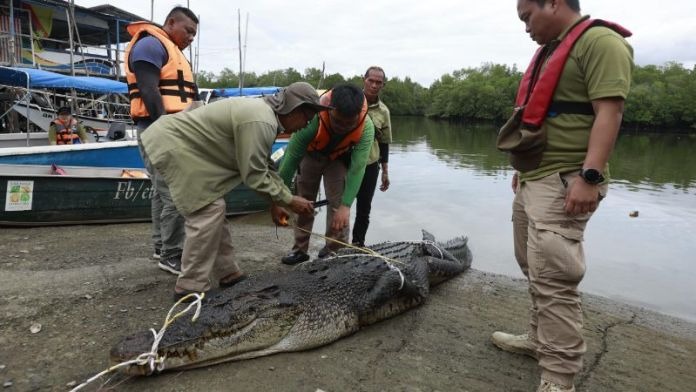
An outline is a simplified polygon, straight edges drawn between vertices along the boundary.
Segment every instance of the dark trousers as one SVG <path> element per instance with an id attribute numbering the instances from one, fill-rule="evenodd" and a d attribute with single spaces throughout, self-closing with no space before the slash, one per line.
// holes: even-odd
<path id="1" fill-rule="evenodd" d="M 153 191 L 151 199 L 152 239 L 154 248 L 160 249 L 162 259 L 176 257 L 180 257 L 183 251 L 185 235 L 185 221 L 178 211 L 173 201 L 168 187 L 162 176 L 160 176 L 151 164 L 140 141 L 140 136 L 152 122 L 138 122 L 138 143 L 141 157 L 150 176 Z"/>
<path id="2" fill-rule="evenodd" d="M 364 246 L 366 234 L 369 224 L 369 217 L 371 210 L 371 205 L 377 183 L 380 170 L 380 166 L 379 161 L 366 166 L 365 172 L 362 183 L 356 198 L 356 215 L 352 233 L 352 243 Z"/>

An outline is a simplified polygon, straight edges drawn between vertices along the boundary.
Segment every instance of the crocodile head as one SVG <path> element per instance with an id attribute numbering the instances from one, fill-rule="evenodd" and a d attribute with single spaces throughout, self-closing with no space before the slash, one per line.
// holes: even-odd
<path id="1" fill-rule="evenodd" d="M 210 365 L 220 362 L 271 354 L 282 348 L 283 342 L 293 328 L 301 311 L 292 298 L 284 298 L 283 291 L 272 285 L 259 290 L 246 291 L 236 290 L 230 301 L 230 290 L 225 290 L 226 296 L 214 295 L 204 303 L 205 311 L 197 322 L 191 322 L 191 315 L 184 315 L 173 322 L 167 329 L 159 345 L 158 356 L 164 358 L 164 369 L 185 369 Z M 151 350 L 154 338 L 152 331 L 144 331 L 123 339 L 112 348 L 110 355 L 112 364 L 125 362 Z M 127 374 L 138 375 L 146 375 L 151 373 L 148 365 L 132 365 L 122 370 Z"/>

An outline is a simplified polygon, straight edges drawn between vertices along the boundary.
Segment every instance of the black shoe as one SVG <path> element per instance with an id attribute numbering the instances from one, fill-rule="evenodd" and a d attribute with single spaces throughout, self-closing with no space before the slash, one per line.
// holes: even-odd
<path id="1" fill-rule="evenodd" d="M 160 260 L 161 258 L 161 250 L 159 248 L 155 248 L 153 253 L 152 258 L 156 260 Z"/>
<path id="2" fill-rule="evenodd" d="M 309 260 L 309 255 L 302 251 L 298 250 L 292 252 L 285 256 L 281 259 L 282 263 L 289 265 L 294 265 Z"/>
<path id="3" fill-rule="evenodd" d="M 323 247 L 318 253 L 318 258 L 322 259 L 328 257 L 328 256 L 332 256 L 336 254 L 335 252 L 327 247 Z"/>
<path id="4" fill-rule="evenodd" d="M 176 257 L 172 257 L 165 259 L 161 259 L 158 263 L 158 267 L 163 270 L 171 273 L 178 276 L 181 274 L 181 260 L 180 255 Z"/>

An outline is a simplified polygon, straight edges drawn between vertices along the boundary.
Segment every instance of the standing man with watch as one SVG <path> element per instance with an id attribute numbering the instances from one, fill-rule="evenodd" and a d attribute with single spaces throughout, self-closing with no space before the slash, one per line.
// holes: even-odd
<path id="1" fill-rule="evenodd" d="M 516 115 L 499 132 L 498 147 L 510 153 L 511 162 L 517 171 L 512 180 L 514 194 L 513 211 L 514 250 L 518 264 L 528 280 L 532 303 L 529 326 L 526 334 L 514 335 L 502 332 L 493 333 L 492 342 L 503 350 L 530 356 L 538 360 L 541 371 L 541 380 L 538 391 L 574 391 L 574 377 L 582 368 L 586 347 L 582 334 L 583 319 L 578 286 L 586 272 L 582 242 L 586 224 L 607 192 L 608 161 L 620 128 L 625 100 L 629 91 L 633 61 L 632 49 L 624 38 L 631 35 L 627 30 L 613 23 L 581 16 L 579 0 L 517 0 L 517 13 L 527 32 L 540 46 L 521 82 L 516 101 Z"/>

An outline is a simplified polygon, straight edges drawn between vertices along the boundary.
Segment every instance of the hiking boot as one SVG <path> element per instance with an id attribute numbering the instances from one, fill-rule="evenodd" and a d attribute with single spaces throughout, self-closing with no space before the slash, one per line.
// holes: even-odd
<path id="1" fill-rule="evenodd" d="M 309 255 L 304 252 L 300 250 L 296 250 L 283 257 L 282 256 L 281 262 L 287 265 L 293 265 L 301 263 L 305 261 L 309 260 Z"/>
<path id="2" fill-rule="evenodd" d="M 171 257 L 166 259 L 161 259 L 158 263 L 158 267 L 163 270 L 171 273 L 178 276 L 181 274 L 181 259 L 179 255 L 175 257 Z"/>
<path id="3" fill-rule="evenodd" d="M 322 259 L 327 257 L 335 255 L 335 252 L 330 249 L 327 247 L 323 247 L 318 253 L 318 258 Z"/>
<path id="4" fill-rule="evenodd" d="M 161 249 L 155 247 L 154 252 L 152 256 L 152 259 L 159 260 L 161 259 Z"/>
<path id="5" fill-rule="evenodd" d="M 538 345 L 529 338 L 528 334 L 518 335 L 514 335 L 497 331 L 492 334 L 491 339 L 492 343 L 499 348 L 505 351 L 529 356 L 535 359 L 539 359 L 536 350 Z"/>
<path id="6" fill-rule="evenodd" d="M 537 392 L 575 392 L 575 389 L 573 385 L 569 387 L 564 386 L 547 380 L 542 379 Z"/>

